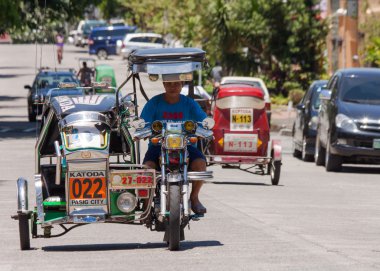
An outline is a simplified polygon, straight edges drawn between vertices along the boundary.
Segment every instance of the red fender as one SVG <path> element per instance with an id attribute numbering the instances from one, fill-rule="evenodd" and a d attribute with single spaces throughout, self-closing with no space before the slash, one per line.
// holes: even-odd
<path id="1" fill-rule="evenodd" d="M 282 159 L 282 150 L 281 141 L 279 140 L 272 140 L 272 144 L 273 156 L 274 161 L 281 161 Z"/>

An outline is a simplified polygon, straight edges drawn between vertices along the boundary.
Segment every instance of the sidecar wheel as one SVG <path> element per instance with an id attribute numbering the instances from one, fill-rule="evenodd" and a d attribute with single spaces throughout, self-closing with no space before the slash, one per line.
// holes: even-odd
<path id="1" fill-rule="evenodd" d="M 178 185 L 170 185 L 169 190 L 169 212 L 170 210 L 168 227 L 169 227 L 168 231 L 169 235 L 169 250 L 174 251 L 179 249 L 180 243 L 180 205 L 181 207 L 180 201 L 181 197 L 180 190 L 180 186 Z"/>
<path id="2" fill-rule="evenodd" d="M 272 185 L 277 185 L 279 184 L 281 168 L 281 161 L 273 161 L 270 166 L 270 173 L 271 181 Z"/>
<path id="3" fill-rule="evenodd" d="M 19 226 L 20 244 L 20 249 L 22 250 L 26 250 L 30 249 L 30 244 L 29 225 L 29 216 L 28 214 L 20 213 L 18 215 Z"/>

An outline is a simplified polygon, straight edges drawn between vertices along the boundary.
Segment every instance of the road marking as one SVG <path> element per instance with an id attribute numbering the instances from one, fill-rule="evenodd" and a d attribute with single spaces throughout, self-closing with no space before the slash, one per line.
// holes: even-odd
<path id="1" fill-rule="evenodd" d="M 36 128 L 30 128 L 23 130 L 23 132 L 31 132 L 36 130 Z"/>

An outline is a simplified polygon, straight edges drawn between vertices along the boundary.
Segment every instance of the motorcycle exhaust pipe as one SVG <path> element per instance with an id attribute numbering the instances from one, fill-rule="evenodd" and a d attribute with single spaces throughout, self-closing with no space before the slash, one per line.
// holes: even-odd
<path id="1" fill-rule="evenodd" d="M 54 141 L 54 145 L 57 157 L 56 166 L 56 172 L 55 183 L 56 185 L 60 185 L 61 181 L 61 165 L 62 157 L 60 149 L 59 143 L 58 141 Z"/>

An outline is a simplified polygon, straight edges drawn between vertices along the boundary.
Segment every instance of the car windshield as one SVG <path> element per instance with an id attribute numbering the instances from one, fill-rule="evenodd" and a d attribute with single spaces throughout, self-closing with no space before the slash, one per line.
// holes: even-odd
<path id="1" fill-rule="evenodd" d="M 88 34 L 90 33 L 93 28 L 98 27 L 106 26 L 108 25 L 104 22 L 90 22 L 86 23 L 83 27 L 83 33 Z"/>
<path id="2" fill-rule="evenodd" d="M 264 100 L 255 97 L 249 96 L 230 96 L 226 97 L 220 98 L 216 100 L 216 106 L 221 109 L 240 108 L 245 108 L 262 109 L 266 106 Z"/>
<path id="3" fill-rule="evenodd" d="M 66 74 L 62 75 L 43 75 L 39 76 L 36 82 L 37 84 L 37 88 L 41 89 L 48 88 L 54 88 L 58 87 L 58 84 L 62 82 L 67 83 L 78 83 L 77 79 L 71 74 Z"/>
<path id="4" fill-rule="evenodd" d="M 322 89 L 322 85 L 317 85 L 315 91 L 313 91 L 311 99 L 311 102 L 313 109 L 318 110 L 320 106 L 320 93 Z"/>
<path id="5" fill-rule="evenodd" d="M 342 88 L 341 99 L 346 102 L 366 104 L 380 104 L 380 79 L 377 74 L 376 76 L 354 77 L 348 77 L 344 78 Z"/>

